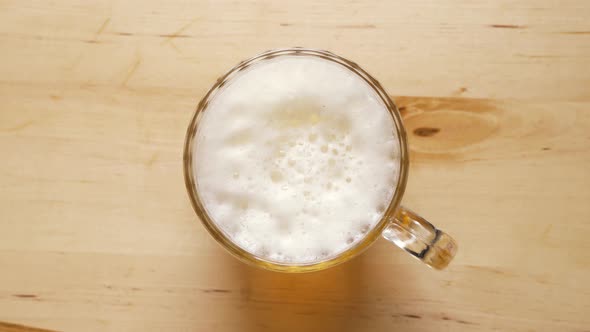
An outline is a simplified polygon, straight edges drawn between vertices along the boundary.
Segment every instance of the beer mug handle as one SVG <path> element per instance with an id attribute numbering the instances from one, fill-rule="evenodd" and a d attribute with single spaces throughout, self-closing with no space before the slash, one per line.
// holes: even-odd
<path id="1" fill-rule="evenodd" d="M 454 239 L 434 226 L 424 219 L 410 210 L 400 206 L 382 233 L 383 237 L 393 243 L 431 267 L 439 270 L 444 268 L 448 265 L 455 255 L 457 251 L 457 244 Z"/>

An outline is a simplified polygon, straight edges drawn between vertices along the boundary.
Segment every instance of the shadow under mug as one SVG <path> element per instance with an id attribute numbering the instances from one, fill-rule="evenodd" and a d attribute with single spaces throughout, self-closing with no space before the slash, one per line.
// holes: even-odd
<path id="1" fill-rule="evenodd" d="M 426 220 L 400 204 L 407 182 L 409 163 L 407 139 L 399 111 L 386 93 L 381 84 L 355 63 L 327 51 L 302 48 L 290 48 L 268 51 L 240 63 L 220 78 L 199 103 L 187 131 L 184 149 L 184 172 L 185 182 L 193 208 L 208 231 L 220 244 L 236 257 L 244 262 L 270 270 L 285 272 L 307 272 L 325 269 L 346 261 L 361 253 L 381 236 L 403 249 L 432 268 L 441 269 L 447 266 L 457 252 L 457 244 L 450 236 L 435 227 Z M 207 212 L 199 196 L 198 187 L 193 172 L 193 147 L 197 136 L 197 132 L 203 113 L 217 93 L 242 70 L 254 64 L 281 56 L 308 56 L 321 58 L 341 65 L 367 82 L 376 93 L 387 108 L 393 119 L 399 137 L 400 173 L 395 192 L 383 216 L 377 225 L 370 230 L 363 239 L 354 246 L 335 256 L 322 261 L 302 264 L 288 264 L 269 261 L 248 252 L 237 245 L 217 226 Z"/>

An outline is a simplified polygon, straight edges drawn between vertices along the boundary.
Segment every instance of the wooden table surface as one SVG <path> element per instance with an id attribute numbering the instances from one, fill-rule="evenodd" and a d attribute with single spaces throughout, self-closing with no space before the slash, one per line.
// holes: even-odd
<path id="1" fill-rule="evenodd" d="M 63 331 L 586 331 L 590 330 L 590 1 L 473 1 L 241 1 L 20 1 L 0 0 L 0 331 L 34 331 L 32 327 Z M 410 177 L 404 202 L 453 235 L 461 245 L 456 260 L 443 272 L 428 269 L 383 239 L 355 260 L 323 272 L 295 275 L 268 272 L 241 264 L 222 249 L 198 222 L 186 194 L 182 172 L 182 151 L 185 131 L 198 101 L 221 74 L 241 60 L 270 48 L 301 46 L 331 50 L 360 64 L 382 82 L 402 111 L 410 137 L 411 162 Z"/>

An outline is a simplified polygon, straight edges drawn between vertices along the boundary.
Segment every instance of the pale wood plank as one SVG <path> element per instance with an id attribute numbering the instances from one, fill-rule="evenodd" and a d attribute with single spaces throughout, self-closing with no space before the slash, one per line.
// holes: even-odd
<path id="1" fill-rule="evenodd" d="M 0 1 L 0 194 L 0 321 L 67 331 L 303 331 L 490 331 L 583 331 L 590 325 L 590 245 L 587 239 L 590 232 L 590 92 L 590 6 L 585 1 L 499 1 L 484 3 L 465 1 L 362 2 L 353 0 L 338 2 L 199 2 L 107 1 L 86 2 Z M 296 45 L 329 49 L 353 59 L 380 79 L 402 110 L 410 138 L 412 159 L 410 182 L 403 203 L 422 213 L 458 239 L 461 248 L 455 262 L 445 272 L 431 272 L 382 240 L 357 259 L 328 271 L 305 275 L 283 275 L 252 269 L 229 257 L 199 225 L 187 199 L 182 176 L 182 146 L 186 127 L 198 100 L 217 77 L 240 60 L 269 48 Z"/>

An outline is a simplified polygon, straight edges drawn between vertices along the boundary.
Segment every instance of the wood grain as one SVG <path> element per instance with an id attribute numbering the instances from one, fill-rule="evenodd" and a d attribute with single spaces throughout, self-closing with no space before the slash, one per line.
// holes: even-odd
<path id="1" fill-rule="evenodd" d="M 3 322 L 0 322 L 0 331 L 5 332 L 56 332 L 49 330 L 36 328 L 19 324 L 15 324 Z"/>
<path id="2" fill-rule="evenodd" d="M 465 0 L 396 2 L 386 1 L 130 1 L 4 1 L 0 3 L 0 311 L 1 331 L 14 331 L 13 323 L 65 331 L 588 331 L 590 324 L 590 207 L 590 4 L 580 0 L 555 2 L 547 0 L 474 2 Z M 410 137 L 411 171 L 404 203 L 456 237 L 461 247 L 454 263 L 444 272 L 431 271 L 382 240 L 355 260 L 326 271 L 302 275 L 285 275 L 258 270 L 241 264 L 224 252 L 199 224 L 186 196 L 182 174 L 182 146 L 187 125 L 197 102 L 219 75 L 241 60 L 269 48 L 304 46 L 331 50 L 357 62 L 381 81 L 401 110 Z"/>

